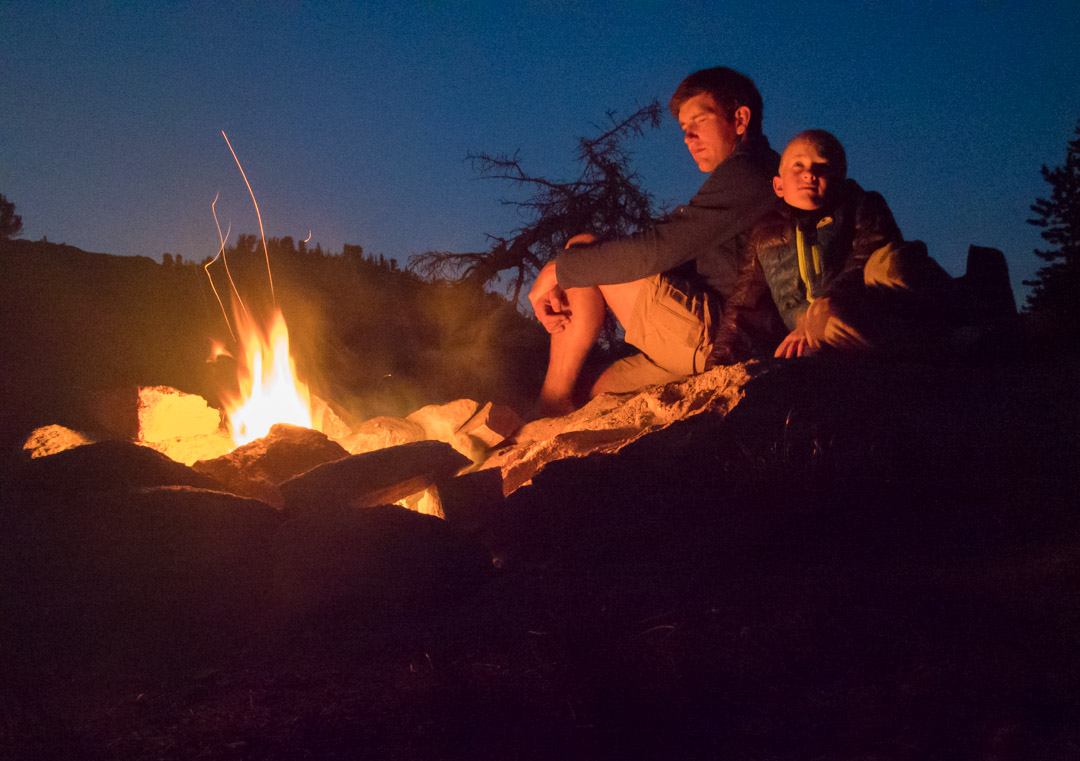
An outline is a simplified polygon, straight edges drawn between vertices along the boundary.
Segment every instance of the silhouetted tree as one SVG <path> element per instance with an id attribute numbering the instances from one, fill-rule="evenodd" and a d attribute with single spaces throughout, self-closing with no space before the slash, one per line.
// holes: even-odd
<path id="1" fill-rule="evenodd" d="M 520 209 L 529 222 L 506 238 L 489 236 L 492 243 L 489 249 L 481 252 L 459 253 L 432 251 L 411 256 L 407 268 L 428 279 L 464 279 L 486 286 L 507 270 L 514 271 L 506 286 L 507 295 L 516 303 L 524 286 L 533 279 L 540 268 L 563 248 L 570 236 L 588 231 L 602 238 L 627 234 L 650 223 L 657 215 L 652 196 L 639 186 L 640 175 L 630 169 L 629 155 L 623 144 L 627 138 L 641 135 L 647 127 L 658 127 L 663 111 L 656 100 L 626 117 L 618 120 L 613 112 L 608 112 L 606 129 L 594 139 L 580 138 L 577 158 L 583 169 L 576 180 L 557 182 L 530 173 L 523 168 L 517 154 L 482 154 L 468 156 L 480 177 L 509 180 L 534 192 L 525 201 L 503 201 Z"/>
<path id="2" fill-rule="evenodd" d="M 1049 263 L 1038 270 L 1035 279 L 1023 283 L 1034 287 L 1025 304 L 1027 311 L 1059 319 L 1069 332 L 1080 332 L 1080 120 L 1074 130 L 1076 137 L 1069 142 L 1064 165 L 1051 170 L 1044 165 L 1041 170 L 1043 178 L 1051 185 L 1050 199 L 1040 198 L 1029 208 L 1038 215 L 1027 222 L 1044 229 L 1040 236 L 1054 248 L 1034 251 L 1038 257 Z"/>
<path id="3" fill-rule="evenodd" d="M 15 204 L 8 201 L 4 195 L 0 193 L 0 240 L 5 240 L 13 238 L 19 234 L 22 230 L 22 221 L 21 216 L 15 214 Z"/>

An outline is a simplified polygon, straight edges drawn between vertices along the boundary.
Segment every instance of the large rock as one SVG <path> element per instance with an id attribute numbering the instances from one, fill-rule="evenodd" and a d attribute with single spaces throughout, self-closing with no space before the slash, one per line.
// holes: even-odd
<path id="1" fill-rule="evenodd" d="M 425 406 L 407 415 L 405 419 L 421 426 L 427 439 L 452 443 L 455 436 L 465 423 L 469 421 L 480 410 L 480 403 L 470 399 L 459 399 L 448 403 Z"/>
<path id="2" fill-rule="evenodd" d="M 280 492 L 286 508 L 292 511 L 317 511 L 337 506 L 364 507 L 394 503 L 428 488 L 439 481 L 450 477 L 472 462 L 443 442 L 421 441 L 343 458 L 320 466 L 280 484 Z"/>
<path id="3" fill-rule="evenodd" d="M 5 502 L 20 495 L 42 492 L 65 492 L 78 493 L 129 489 L 139 487 L 162 486 L 189 486 L 213 489 L 221 486 L 212 478 L 177 462 L 158 452 L 131 442 L 110 440 L 88 444 L 22 463 L 14 469 L 3 498 Z"/>
<path id="4" fill-rule="evenodd" d="M 159 651 L 186 651 L 235 644 L 236 638 L 259 631 L 271 609 L 271 535 L 281 521 L 279 513 L 266 504 L 220 492 L 180 486 L 141 489 L 34 495 L 0 513 L 0 627 L 27 650 L 54 648 L 56 654 L 75 655 L 102 645 L 116 653 L 130 648 L 135 655 L 146 656 Z"/>
<path id="5" fill-rule="evenodd" d="M 339 439 L 338 443 L 350 454 L 360 454 L 381 449 L 424 440 L 429 437 L 420 423 L 404 419 L 386 416 L 379 416 L 369 419 L 355 428 L 352 433 Z"/>
<path id="6" fill-rule="evenodd" d="M 22 447 L 23 451 L 28 454 L 31 459 L 47 456 L 88 444 L 93 443 L 94 439 L 86 434 L 73 430 L 63 426 L 54 424 L 36 429 L 28 436 Z"/>
<path id="7" fill-rule="evenodd" d="M 222 413 L 211 406 L 200 396 L 180 391 L 168 386 L 139 387 L 138 399 L 139 441 L 186 465 L 191 465 L 200 460 L 208 460 L 223 456 L 233 449 L 233 441 L 222 426 Z"/>
<path id="8" fill-rule="evenodd" d="M 348 452 L 338 444 L 329 440 L 326 435 L 310 429 L 284 424 L 275 424 L 267 435 L 216 459 L 196 463 L 193 469 L 213 477 L 236 494 L 257 498 L 277 506 L 282 505 L 282 498 L 278 490 L 278 485 L 292 477 L 325 463 L 348 456 Z"/>
<path id="9" fill-rule="evenodd" d="M 313 623 L 330 615 L 373 623 L 405 615 L 414 621 L 417 615 L 460 599 L 489 578 L 493 570 L 490 555 L 476 542 L 465 538 L 444 521 L 387 504 L 363 510 L 337 509 L 303 515 L 284 523 L 277 532 L 274 545 L 274 589 L 280 609 L 290 618 L 305 618 Z"/>
<path id="10" fill-rule="evenodd" d="M 508 445 L 496 451 L 481 465 L 481 469 L 498 468 L 502 471 L 504 493 L 508 495 L 527 483 L 550 462 L 592 454 L 617 452 L 631 442 L 661 430 L 678 421 L 701 415 L 721 419 L 741 400 L 745 383 L 763 370 L 759 363 L 746 363 L 728 367 L 722 367 L 669 384 L 649 387 L 627 394 L 602 394 L 580 409 L 564 417 L 539 419 L 522 427 Z"/>

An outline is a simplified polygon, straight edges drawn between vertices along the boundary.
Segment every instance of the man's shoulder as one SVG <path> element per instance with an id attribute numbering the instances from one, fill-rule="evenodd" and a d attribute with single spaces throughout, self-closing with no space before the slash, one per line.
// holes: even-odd
<path id="1" fill-rule="evenodd" d="M 709 176 L 694 197 L 699 200 L 704 196 L 744 193 L 748 190 L 754 191 L 764 197 L 772 196 L 771 182 L 777 171 L 779 164 L 779 156 L 772 149 L 764 136 L 759 136 L 741 143 Z"/>

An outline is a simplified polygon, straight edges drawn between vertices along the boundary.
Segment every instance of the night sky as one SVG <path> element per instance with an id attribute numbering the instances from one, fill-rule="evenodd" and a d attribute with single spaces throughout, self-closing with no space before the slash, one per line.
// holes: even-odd
<path id="1" fill-rule="evenodd" d="M 1037 267 L 1038 229 L 1026 224 L 1034 198 L 1048 194 L 1039 166 L 1061 164 L 1080 111 L 1080 3 L 981 2 L 827 3 L 594 2 L 349 4 L 309 3 L 31 3 L 0 0 L 0 188 L 24 219 L 23 235 L 105 253 L 203 260 L 218 248 L 210 204 L 219 192 L 218 217 L 236 233 L 257 233 L 255 211 L 220 131 L 226 131 L 253 185 L 269 237 L 307 238 L 334 253 L 348 242 L 402 261 L 423 250 L 481 250 L 488 234 L 507 235 L 522 222 L 500 199 L 522 197 L 504 182 L 478 179 L 466 159 L 468 152 L 519 152 L 526 169 L 557 179 L 573 178 L 576 137 L 596 134 L 608 111 L 628 113 L 658 97 L 664 104 L 682 77 L 703 66 L 728 65 L 753 77 L 764 97 L 764 131 L 779 150 L 794 133 L 813 126 L 834 132 L 848 148 L 851 177 L 886 196 L 907 239 L 922 239 L 952 274 L 962 274 L 968 243 L 1000 247 L 1009 256 L 1018 297 Z M 677 124 L 669 116 L 661 128 L 630 144 L 645 187 L 671 206 L 688 200 L 703 180 L 682 144 Z"/>

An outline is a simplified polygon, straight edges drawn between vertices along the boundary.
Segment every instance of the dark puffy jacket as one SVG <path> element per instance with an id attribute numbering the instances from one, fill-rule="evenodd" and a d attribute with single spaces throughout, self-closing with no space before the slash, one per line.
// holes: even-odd
<path id="1" fill-rule="evenodd" d="M 762 295 L 769 292 L 788 330 L 793 330 L 799 315 L 809 307 L 810 299 L 830 296 L 838 290 L 862 284 L 865 264 L 873 252 L 889 244 L 902 242 L 902 235 L 884 199 L 879 193 L 864 191 L 854 180 L 845 180 L 837 201 L 830 208 L 812 213 L 802 212 L 786 205 L 763 218 L 751 232 L 749 243 L 740 259 L 736 285 L 723 319 L 717 329 L 714 353 L 714 364 L 737 358 L 737 348 L 748 327 L 747 321 L 757 308 Z M 800 229 L 803 237 L 801 268 L 798 240 Z"/>

